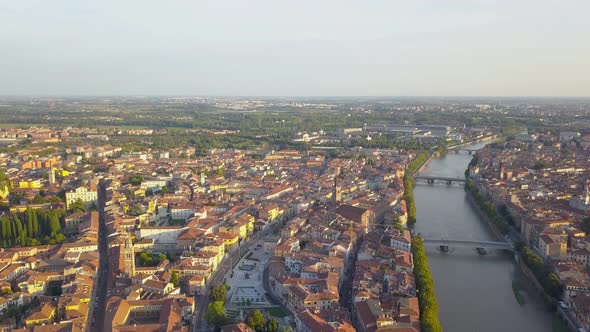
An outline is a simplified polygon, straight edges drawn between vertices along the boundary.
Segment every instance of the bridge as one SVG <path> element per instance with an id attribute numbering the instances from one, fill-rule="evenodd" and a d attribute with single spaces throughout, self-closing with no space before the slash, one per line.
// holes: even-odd
<path id="1" fill-rule="evenodd" d="M 455 151 L 455 153 L 464 152 L 468 152 L 470 155 L 477 152 L 480 149 L 476 149 L 462 148 L 457 147 L 455 148 L 450 148 L 449 150 Z"/>
<path id="2" fill-rule="evenodd" d="M 427 180 L 428 183 L 433 183 L 438 180 L 439 181 L 443 181 L 447 183 L 447 184 L 451 184 L 453 182 L 466 182 L 465 178 L 452 177 L 436 176 L 431 176 L 419 175 L 414 178 L 417 180 Z"/>
<path id="3" fill-rule="evenodd" d="M 467 240 L 439 239 L 423 239 L 424 245 L 437 246 L 443 251 L 448 251 L 448 247 L 463 247 L 474 248 L 478 250 L 478 251 L 487 249 L 491 250 L 495 249 L 502 250 L 509 250 L 511 251 L 515 249 L 512 244 L 508 242 L 492 241 Z"/>

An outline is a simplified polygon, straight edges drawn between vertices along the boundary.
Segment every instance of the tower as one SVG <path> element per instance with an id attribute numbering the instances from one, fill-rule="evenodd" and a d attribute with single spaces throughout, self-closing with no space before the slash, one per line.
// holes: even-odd
<path id="1" fill-rule="evenodd" d="M 500 162 L 500 166 L 499 175 L 500 179 L 504 179 L 504 165 L 503 161 Z"/>
<path id="2" fill-rule="evenodd" d="M 51 185 L 55 184 L 56 180 L 55 175 L 55 170 L 54 168 L 50 168 L 48 176 L 50 185 Z"/>
<path id="3" fill-rule="evenodd" d="M 338 166 L 334 179 L 334 190 L 333 194 L 335 203 L 339 203 L 341 201 L 342 195 L 342 190 L 340 182 L 341 172 L 340 166 L 339 168 Z"/>
<path id="4" fill-rule="evenodd" d="M 124 246 L 123 250 L 124 260 L 124 267 L 125 271 L 124 272 L 130 277 L 134 276 L 135 272 L 135 257 L 133 244 L 130 236 L 128 235 L 127 235 Z"/>

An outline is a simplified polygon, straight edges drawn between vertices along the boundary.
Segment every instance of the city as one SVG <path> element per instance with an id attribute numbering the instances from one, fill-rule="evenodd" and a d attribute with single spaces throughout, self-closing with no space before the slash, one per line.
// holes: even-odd
<path id="1" fill-rule="evenodd" d="M 555 124 L 555 129 L 537 131 L 512 124 L 500 128 L 490 120 L 475 127 L 460 125 L 400 125 L 380 119 L 391 111 L 378 111 L 369 103 L 351 108 L 352 100 L 330 106 L 335 114 L 377 113 L 360 127 L 339 127 L 332 123 L 324 123 L 329 130 L 303 131 L 288 126 L 296 120 L 298 109 L 276 115 L 282 136 L 272 133 L 277 127 L 256 127 L 240 131 L 229 126 L 207 134 L 210 142 L 220 147 L 206 148 L 194 139 L 209 131 L 206 124 L 200 129 L 6 124 L 0 130 L 3 146 L 0 153 L 2 212 L 2 270 L 4 314 L 1 326 L 37 331 L 50 325 L 53 329 L 130 331 L 206 331 L 218 327 L 223 331 L 434 331 L 439 323 L 427 256 L 510 257 L 543 296 L 525 296 L 553 308 L 563 324 L 588 329 L 590 251 L 586 232 L 590 231 L 589 132 L 571 131 L 572 123 Z M 494 236 L 487 241 L 445 233 L 433 235 L 422 225 L 420 193 L 414 199 L 413 187 L 419 192 L 430 187 L 450 191 L 465 187 L 465 195 L 482 215 L 479 225 L 488 224 Z M 429 172 L 432 164 L 462 157 L 458 176 Z M 454 106 L 447 124 L 474 107 L 494 109 L 494 104 L 472 106 L 468 100 Z M 268 135 L 247 149 L 232 148 L 234 140 L 230 138 Z M 514 281 L 514 302 L 525 306 L 524 294 L 536 292 Z M 223 107 L 260 107 L 236 99 Z M 306 113 L 323 112 L 324 104 Z M 269 117 L 268 111 L 260 111 L 259 120 Z M 584 111 L 569 116 L 586 116 Z"/>
<path id="2" fill-rule="evenodd" d="M 581 36 L 590 35 L 590 1 L 377 0 L 373 1 L 322 0 L 128 1 L 22 0 L 0 2 L 0 228 L 0 332 L 590 332 L 590 65 L 590 48 Z"/>

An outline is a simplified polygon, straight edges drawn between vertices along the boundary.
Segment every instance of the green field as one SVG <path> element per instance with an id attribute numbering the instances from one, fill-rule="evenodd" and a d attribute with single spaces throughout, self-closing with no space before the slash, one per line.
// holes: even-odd
<path id="1" fill-rule="evenodd" d="M 279 307 L 269 307 L 267 308 L 262 309 L 266 311 L 270 314 L 270 315 L 276 317 L 281 318 L 285 317 L 289 315 L 289 313 Z"/>

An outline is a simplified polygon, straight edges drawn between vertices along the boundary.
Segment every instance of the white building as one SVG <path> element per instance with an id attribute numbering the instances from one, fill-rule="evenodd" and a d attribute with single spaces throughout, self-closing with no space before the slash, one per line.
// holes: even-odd
<path id="1" fill-rule="evenodd" d="M 84 187 L 78 187 L 75 191 L 66 193 L 66 207 L 69 208 L 71 204 L 77 201 L 77 200 L 81 200 L 82 202 L 87 204 L 96 203 L 98 198 L 97 191 L 91 191 Z"/>

